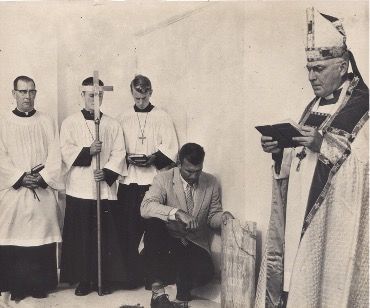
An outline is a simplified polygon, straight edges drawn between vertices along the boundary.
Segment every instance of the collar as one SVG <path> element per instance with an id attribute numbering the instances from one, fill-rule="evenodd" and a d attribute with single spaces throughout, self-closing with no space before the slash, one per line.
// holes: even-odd
<path id="1" fill-rule="evenodd" d="M 336 90 L 331 94 L 325 97 L 320 99 L 319 106 L 329 105 L 331 104 L 335 104 L 338 100 L 341 93 L 342 87 Z"/>
<path id="2" fill-rule="evenodd" d="M 192 185 L 191 185 L 184 180 L 181 174 L 180 170 L 179 168 L 179 172 L 180 180 L 181 180 L 184 191 L 185 191 L 188 185 L 191 186 L 192 186 L 193 190 L 193 191 L 197 189 L 198 184 L 196 183 L 195 183 Z"/>
<path id="3" fill-rule="evenodd" d="M 85 109 L 82 109 L 81 111 L 86 121 L 87 120 L 94 120 L 94 113 L 91 113 Z M 100 114 L 100 118 L 101 118 L 103 114 L 101 111 Z"/>
<path id="4" fill-rule="evenodd" d="M 139 112 L 146 113 L 152 111 L 155 106 L 153 105 L 149 102 L 148 106 L 143 109 L 139 109 L 135 104 L 134 107 L 135 112 Z"/>
<path id="5" fill-rule="evenodd" d="M 16 115 L 20 117 L 29 117 L 33 116 L 36 112 L 36 110 L 34 109 L 29 112 L 23 112 L 21 111 L 17 108 L 15 108 L 12 112 Z"/>

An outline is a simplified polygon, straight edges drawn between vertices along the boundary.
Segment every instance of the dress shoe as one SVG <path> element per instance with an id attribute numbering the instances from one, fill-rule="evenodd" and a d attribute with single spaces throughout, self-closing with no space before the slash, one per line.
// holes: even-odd
<path id="1" fill-rule="evenodd" d="M 191 279 L 188 277 L 186 280 L 185 277 L 182 278 L 181 279 L 179 275 L 176 279 L 176 286 L 177 292 L 176 299 L 183 302 L 191 301 L 192 299 L 191 295 L 191 291 L 193 283 Z"/>
<path id="2" fill-rule="evenodd" d="M 187 302 L 192 300 L 192 296 L 191 296 L 190 292 L 177 292 L 176 299 L 179 301 L 183 302 Z"/>
<path id="3" fill-rule="evenodd" d="M 174 301 L 172 302 L 175 308 L 189 308 L 189 305 L 187 301 L 183 302 L 184 301 Z"/>
<path id="4" fill-rule="evenodd" d="M 107 284 L 103 285 L 101 290 L 102 294 L 103 295 L 107 295 L 112 293 L 112 291 L 111 287 Z M 91 290 L 98 292 L 99 291 L 98 289 L 98 285 L 96 283 L 92 283 L 91 286 Z"/>
<path id="5" fill-rule="evenodd" d="M 112 290 L 110 286 L 102 286 L 102 290 L 101 290 L 103 295 L 107 295 L 112 293 Z"/>
<path id="6" fill-rule="evenodd" d="M 18 302 L 22 300 L 27 296 L 23 293 L 19 292 L 11 292 L 11 295 L 10 300 L 13 301 L 14 301 Z"/>
<path id="7" fill-rule="evenodd" d="M 33 291 L 31 295 L 34 298 L 43 299 L 41 298 L 46 298 L 47 296 L 47 292 L 43 291 Z"/>
<path id="8" fill-rule="evenodd" d="M 83 296 L 88 295 L 91 291 L 90 283 L 82 282 L 81 281 L 75 290 L 75 295 L 78 296 Z"/>
<path id="9" fill-rule="evenodd" d="M 169 297 L 168 294 L 163 294 L 155 298 L 152 298 L 151 301 L 151 308 L 173 308 L 175 307 L 174 304 L 169 301 Z"/>

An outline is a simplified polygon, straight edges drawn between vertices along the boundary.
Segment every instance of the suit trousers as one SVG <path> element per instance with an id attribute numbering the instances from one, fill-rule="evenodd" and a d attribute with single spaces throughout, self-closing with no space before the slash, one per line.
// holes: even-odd
<path id="1" fill-rule="evenodd" d="M 168 273 L 168 269 L 172 269 L 172 277 L 176 281 L 177 291 L 177 297 L 181 297 L 190 294 L 190 290 L 197 286 L 205 284 L 212 279 L 214 272 L 213 264 L 211 257 L 207 251 L 199 246 L 189 241 L 186 246 L 181 243 L 180 239 L 172 237 L 167 230 L 165 221 L 155 218 L 146 220 L 146 233 L 144 237 L 144 241 L 145 253 L 144 252 L 146 278 L 149 283 L 159 280 L 166 284 L 171 280 L 166 273 Z"/>

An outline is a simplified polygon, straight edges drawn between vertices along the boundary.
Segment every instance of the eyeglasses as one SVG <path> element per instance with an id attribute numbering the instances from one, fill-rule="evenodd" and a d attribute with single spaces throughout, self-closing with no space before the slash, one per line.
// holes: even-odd
<path id="1" fill-rule="evenodd" d="M 27 95 L 28 93 L 32 96 L 35 96 L 37 92 L 37 90 L 14 90 L 20 93 L 22 95 Z"/>

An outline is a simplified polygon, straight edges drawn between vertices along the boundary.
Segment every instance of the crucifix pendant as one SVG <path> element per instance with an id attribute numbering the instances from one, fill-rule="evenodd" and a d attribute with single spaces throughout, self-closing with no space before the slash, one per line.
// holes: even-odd
<path id="1" fill-rule="evenodd" d="M 137 138 L 140 139 L 142 144 L 145 142 L 143 141 L 147 138 L 143 135 L 140 137 Z"/>
<path id="2" fill-rule="evenodd" d="M 305 151 L 305 147 L 304 147 L 301 152 L 297 153 L 296 157 L 299 159 L 298 165 L 297 166 L 296 171 L 299 172 L 300 170 L 301 163 L 302 161 L 306 156 L 307 155 Z"/>

